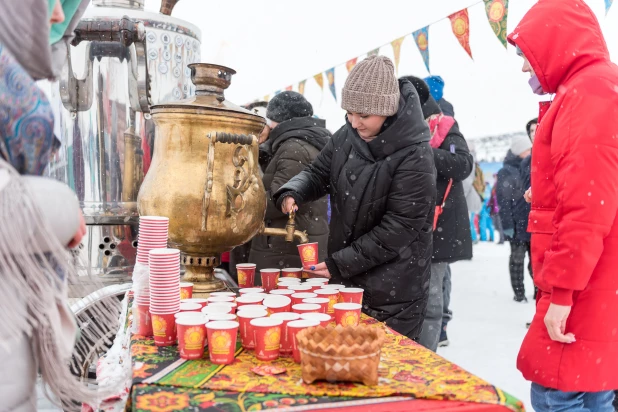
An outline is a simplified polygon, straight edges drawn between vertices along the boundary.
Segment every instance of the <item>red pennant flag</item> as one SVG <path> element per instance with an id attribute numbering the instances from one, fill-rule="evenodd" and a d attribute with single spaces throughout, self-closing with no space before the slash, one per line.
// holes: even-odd
<path id="1" fill-rule="evenodd" d="M 354 58 L 346 62 L 346 66 L 348 73 L 350 73 L 357 63 L 358 58 Z"/>
<path id="2" fill-rule="evenodd" d="M 472 53 L 470 48 L 469 39 L 470 31 L 468 9 L 464 9 L 460 11 L 449 16 L 450 22 L 451 20 L 452 30 L 461 45 L 472 59 Z"/>
<path id="3" fill-rule="evenodd" d="M 291 91 L 293 90 L 293 86 L 291 85 L 285 88 L 286 91 Z"/>

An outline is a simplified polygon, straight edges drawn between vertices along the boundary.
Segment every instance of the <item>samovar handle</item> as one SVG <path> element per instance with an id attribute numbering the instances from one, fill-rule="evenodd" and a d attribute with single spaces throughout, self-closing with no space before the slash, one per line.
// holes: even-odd
<path id="1" fill-rule="evenodd" d="M 127 15 L 120 19 L 114 20 L 82 19 L 75 30 L 75 37 L 72 42 L 73 47 L 84 41 L 103 43 L 117 43 L 128 48 L 132 45 L 129 61 L 129 89 L 135 92 L 129 94 L 131 106 L 134 111 L 150 113 L 150 80 L 148 72 L 146 32 L 142 22 L 130 19 Z M 69 69 L 72 76 L 72 69 L 69 63 Z M 74 112 L 80 108 L 74 108 Z"/>
<path id="2" fill-rule="evenodd" d="M 216 142 L 219 143 L 235 144 L 244 145 L 252 145 L 257 142 L 256 137 L 252 135 L 248 135 L 227 133 L 218 132 L 216 135 Z"/>

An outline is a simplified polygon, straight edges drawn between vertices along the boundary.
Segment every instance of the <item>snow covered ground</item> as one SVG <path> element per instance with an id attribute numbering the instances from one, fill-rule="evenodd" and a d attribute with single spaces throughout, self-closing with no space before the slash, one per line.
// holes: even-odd
<path id="1" fill-rule="evenodd" d="M 500 245 L 491 243 L 481 243 L 474 246 L 474 257 L 472 261 L 459 262 L 452 265 L 452 284 L 451 309 L 455 315 L 448 328 L 448 336 L 451 343 L 449 347 L 439 348 L 438 353 L 442 356 L 524 401 L 527 409 L 531 411 L 529 395 L 529 383 L 524 380 L 515 365 L 519 346 L 526 332 L 526 322 L 530 321 L 534 312 L 534 304 L 532 298 L 532 282 L 527 274 L 525 278 L 529 304 L 514 303 L 508 270 L 509 244 Z M 57 411 L 40 395 L 39 411 Z"/>
<path id="2" fill-rule="evenodd" d="M 529 383 L 524 380 L 516 367 L 516 358 L 520 344 L 526 333 L 526 322 L 530 321 L 534 313 L 533 290 L 532 281 L 527 273 L 524 278 L 529 303 L 514 303 L 508 268 L 508 258 L 511 250 L 507 242 L 503 245 L 482 242 L 474 246 L 474 258 L 470 261 L 458 262 L 452 265 L 452 282 L 451 309 L 454 315 L 448 327 L 449 346 L 438 350 L 440 355 L 511 394 L 524 402 L 527 410 L 531 411 L 529 389 Z"/>

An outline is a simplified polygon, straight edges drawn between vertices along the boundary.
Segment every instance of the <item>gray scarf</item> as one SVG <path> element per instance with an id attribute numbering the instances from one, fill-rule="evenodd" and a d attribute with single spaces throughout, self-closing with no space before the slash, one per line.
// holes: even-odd
<path id="1" fill-rule="evenodd" d="M 83 0 L 77 11 L 72 18 L 62 39 L 50 47 L 50 21 L 48 0 L 0 0 L 0 41 L 35 80 L 48 79 L 53 80 L 58 76 L 66 59 L 68 45 L 73 36 L 73 32 L 91 0 Z"/>

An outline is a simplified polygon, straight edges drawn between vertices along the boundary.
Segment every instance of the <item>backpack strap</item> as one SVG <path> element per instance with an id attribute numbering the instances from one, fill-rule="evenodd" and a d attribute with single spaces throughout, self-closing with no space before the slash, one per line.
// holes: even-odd
<path id="1" fill-rule="evenodd" d="M 449 194 L 453 184 L 453 179 L 449 179 L 449 182 L 447 186 L 441 207 L 444 207 Z"/>

